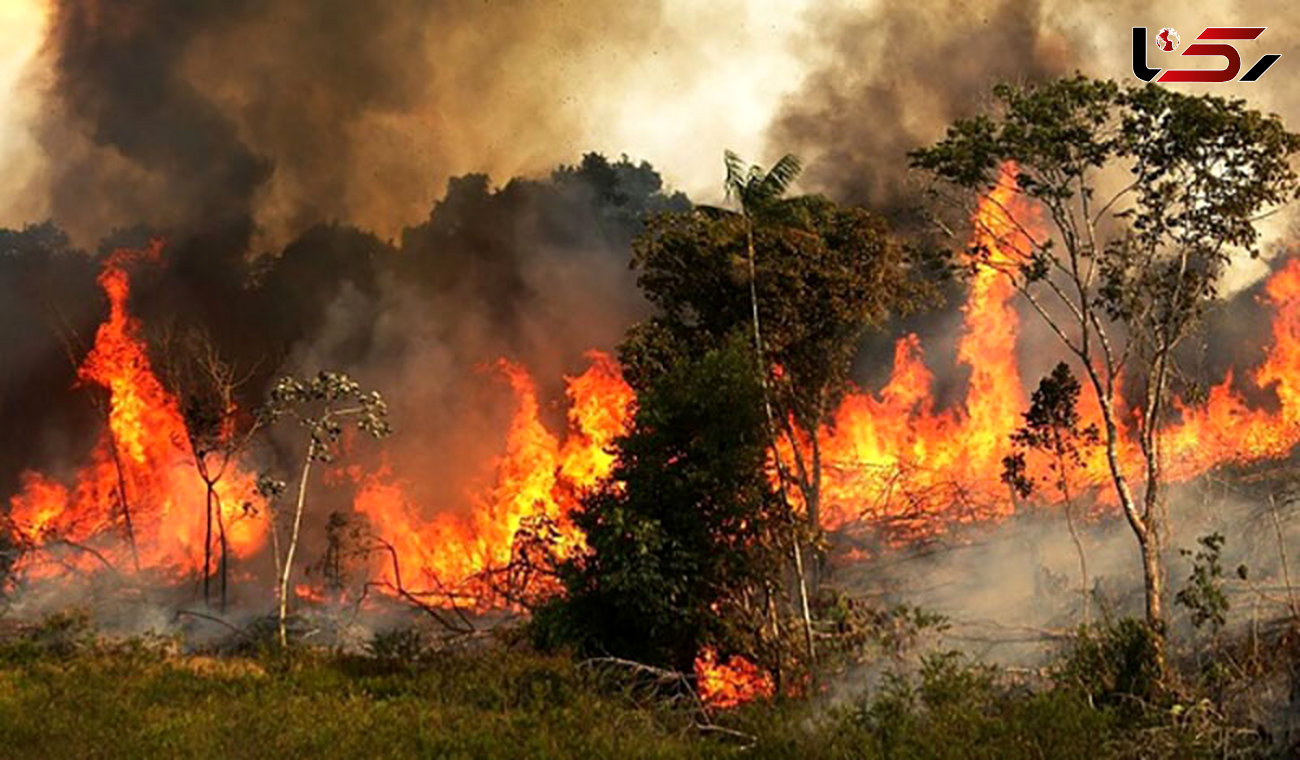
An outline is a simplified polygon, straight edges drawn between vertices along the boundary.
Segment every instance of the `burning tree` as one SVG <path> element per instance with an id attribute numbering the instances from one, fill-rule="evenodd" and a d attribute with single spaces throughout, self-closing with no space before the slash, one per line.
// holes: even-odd
<path id="1" fill-rule="evenodd" d="M 1164 634 L 1162 541 L 1166 526 L 1161 431 L 1170 421 L 1170 398 L 1178 347 L 1216 296 L 1221 277 L 1234 250 L 1258 254 L 1258 219 L 1297 194 L 1297 178 L 1288 161 L 1300 146 L 1300 136 L 1287 132 L 1279 119 L 1247 108 L 1243 101 L 1180 94 L 1154 86 L 1132 89 L 1079 76 L 1030 87 L 997 86 L 993 113 L 955 122 L 941 142 L 911 154 L 912 165 L 937 177 L 936 196 L 967 206 L 976 194 L 995 188 L 1035 202 L 1055 228 L 1054 236 L 1041 235 L 1008 203 L 994 219 L 978 215 L 975 224 L 1003 243 L 999 257 L 986 249 L 972 251 L 979 263 L 1001 271 L 1078 362 L 1096 396 L 1110 481 L 1142 554 L 1147 623 L 1160 641 Z M 1125 457 L 1123 379 L 1142 394 L 1136 416 L 1138 457 Z"/>
<path id="2" fill-rule="evenodd" d="M 29 552 L 18 565 L 32 577 L 51 577 L 49 559 L 69 569 L 119 570 L 128 560 L 133 568 L 175 579 L 198 570 L 207 559 L 199 548 L 205 539 L 195 506 L 206 501 L 227 528 L 227 545 L 233 556 L 249 556 L 260 549 L 263 538 L 258 521 L 246 520 L 244 504 L 255 498 L 252 475 L 236 460 L 223 464 L 224 477 L 205 484 L 191 469 L 197 457 L 180 401 L 155 373 L 139 320 L 129 310 L 132 265 L 160 261 L 164 245 L 159 240 L 142 250 L 117 250 L 107 257 L 97 281 L 108 299 L 108 315 L 95 332 L 94 344 L 78 366 L 77 377 L 91 388 L 103 390 L 107 424 L 86 464 L 79 468 L 70 486 L 34 470 L 23 474 L 23 490 L 12 498 L 7 519 L 10 536 Z M 45 549 L 73 548 L 78 559 L 61 559 Z"/>
<path id="3" fill-rule="evenodd" d="M 227 605 L 229 578 L 229 535 L 220 482 L 234 469 L 264 422 L 262 415 L 243 413 L 236 402 L 236 397 L 250 375 L 243 375 L 224 358 L 208 334 L 200 329 L 172 335 L 165 352 L 168 383 L 177 393 L 185 423 L 184 427 L 195 468 L 205 487 L 203 574 L 203 594 L 205 604 L 211 604 L 211 589 L 214 573 L 219 582 L 219 606 L 223 612 Z"/>
<path id="4" fill-rule="evenodd" d="M 287 646 L 287 618 L 289 585 L 299 538 L 312 464 L 332 462 L 343 434 L 345 421 L 354 420 L 358 430 L 380 439 L 390 433 L 387 417 L 387 406 L 378 392 L 364 392 L 358 383 L 346 374 L 322 371 L 313 378 L 303 380 L 290 376 L 283 377 L 273 388 L 264 414 L 270 423 L 287 416 L 295 419 L 306 432 L 308 439 L 299 475 L 288 542 L 282 558 L 274 506 L 268 508 L 272 518 L 271 532 L 278 580 L 278 633 L 281 646 Z M 263 479 L 262 491 L 272 496 L 283 490 L 283 483 L 271 483 Z"/>

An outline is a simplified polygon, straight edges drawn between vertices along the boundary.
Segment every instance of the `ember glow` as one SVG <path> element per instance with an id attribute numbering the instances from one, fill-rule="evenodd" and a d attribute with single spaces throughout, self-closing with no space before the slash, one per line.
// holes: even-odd
<path id="1" fill-rule="evenodd" d="M 771 699 L 775 693 L 774 682 L 770 674 L 764 672 L 743 657 L 733 656 L 724 661 L 719 661 L 715 650 L 706 647 L 694 661 L 697 690 L 702 701 L 707 705 L 721 709 L 729 709 L 757 699 Z"/>

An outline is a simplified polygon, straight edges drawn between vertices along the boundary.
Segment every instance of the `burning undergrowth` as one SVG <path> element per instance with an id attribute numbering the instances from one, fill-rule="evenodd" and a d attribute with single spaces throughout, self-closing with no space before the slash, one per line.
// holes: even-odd
<path id="1" fill-rule="evenodd" d="M 451 382 L 482 384 L 494 418 L 501 437 L 442 438 L 470 449 L 430 456 L 422 404 L 438 388 L 411 380 L 430 353 L 399 340 L 395 374 L 375 370 L 394 349 L 385 310 L 409 295 L 384 272 L 368 280 L 366 266 L 388 251 L 362 236 L 367 252 L 310 326 L 314 339 L 286 341 L 288 366 L 341 364 L 365 377 L 392 380 L 397 437 L 373 450 L 347 434 L 311 495 L 316 519 L 306 537 L 308 559 L 292 586 L 297 605 L 360 609 L 369 605 L 412 605 L 438 617 L 451 609 L 473 631 L 468 615 L 523 606 L 556 590 L 548 564 L 583 550 L 582 536 L 567 519 L 581 495 L 611 471 L 613 441 L 626 431 L 635 399 L 612 356 L 594 350 L 585 353 L 585 367 L 564 376 L 563 393 L 543 390 L 529 364 L 508 359 L 476 364 Z M 228 397 L 205 450 L 185 398 L 153 357 L 180 344 L 151 345 L 147 323 L 134 313 L 133 281 L 166 282 L 169 252 L 160 241 L 142 249 L 119 249 L 101 258 L 97 284 L 109 308 L 77 362 L 72 396 L 91 399 L 99 421 L 95 442 L 78 460 L 51 471 L 29 466 L 21 472 L 5 513 L 5 535 L 11 546 L 8 588 L 74 587 L 73 577 L 102 592 L 104 578 L 129 579 L 118 588 L 185 589 L 220 575 L 238 609 L 254 610 L 265 597 L 272 531 L 282 531 L 258 477 L 284 455 L 286 440 L 274 434 L 257 446 L 221 447 L 256 427 L 256 405 L 245 395 Z M 919 573 L 876 573 L 874 594 L 930 600 L 978 627 L 980 614 L 1003 605 L 1020 587 L 1024 621 L 1000 623 L 1030 629 L 1045 625 L 1039 602 L 1067 551 L 1052 517 L 1038 527 L 1029 505 L 1016 502 L 999 473 L 1026 400 L 1017 354 L 1021 329 L 1011 290 L 989 269 L 977 268 L 966 295 L 955 361 L 969 370 L 964 399 L 949 408 L 937 407 L 921 340 L 912 334 L 897 341 L 892 376 L 880 390 L 849 393 L 819 440 L 825 457 L 824 527 L 837 533 L 845 586 L 863 586 L 852 569 L 902 561 Z M 1171 475 L 1190 482 L 1205 473 L 1285 457 L 1300 437 L 1294 377 L 1300 376 L 1300 263 L 1283 260 L 1258 297 L 1272 324 L 1259 367 L 1228 374 L 1198 403 L 1179 406 L 1181 419 L 1167 434 Z M 1089 527 L 1097 577 L 1115 577 L 1126 558 L 1108 524 L 1101 451 L 1085 455 L 1079 489 L 1097 499 Z M 696 662 L 700 678 L 728 704 L 772 689 L 743 657 L 719 662 L 713 654 Z M 1016 257 L 1019 232 L 1001 223 L 998 209 L 1017 202 L 994 191 L 975 243 L 997 256 Z M 974 565 L 1024 580 L 982 596 Z M 261 283 L 293 283 L 299 259 L 289 251 Z M 477 340 L 453 341 L 428 324 L 443 362 Z M 217 450 L 225 451 L 218 479 L 206 478 L 195 462 Z M 380 320 L 360 340 L 350 318 L 371 308 Z M 945 576 L 962 581 L 936 594 L 896 580 L 904 577 L 943 587 Z M 949 556 L 907 550 L 947 542 L 966 548 Z M 446 459 L 472 471 L 457 480 L 437 475 Z M 438 225 L 407 236 L 465 234 Z M 470 196 L 481 202 L 496 199 L 478 184 Z M 987 533 L 970 529 L 1006 523 L 1010 531 Z M 591 158 L 583 171 L 602 171 L 609 166 Z M 1039 550 L 1020 553 L 1029 535 Z M 548 401 L 563 397 L 562 415 Z M 1017 551 L 997 543 L 1009 535 Z M 522 293 L 537 288 L 522 277 Z M 614 171 L 642 171 L 622 163 Z M 1016 556 L 1014 572 L 1002 560 Z"/>

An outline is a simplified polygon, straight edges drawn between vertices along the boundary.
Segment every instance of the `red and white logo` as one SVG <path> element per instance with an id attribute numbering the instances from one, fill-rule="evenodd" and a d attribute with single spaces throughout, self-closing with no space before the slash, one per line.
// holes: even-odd
<path id="1" fill-rule="evenodd" d="M 1177 60 L 1190 59 L 1218 59 L 1220 68 L 1161 69 L 1148 66 L 1146 52 L 1148 41 L 1146 27 L 1132 27 L 1133 74 L 1144 82 L 1158 81 L 1164 83 L 1196 83 L 1255 82 L 1282 56 L 1276 53 L 1264 54 L 1240 76 L 1243 66 L 1241 54 L 1234 42 L 1251 42 L 1260 37 L 1267 27 L 1205 27 L 1179 55 Z M 1176 30 L 1169 26 L 1160 30 L 1153 40 L 1161 52 L 1171 53 L 1179 48 L 1180 38 Z"/>

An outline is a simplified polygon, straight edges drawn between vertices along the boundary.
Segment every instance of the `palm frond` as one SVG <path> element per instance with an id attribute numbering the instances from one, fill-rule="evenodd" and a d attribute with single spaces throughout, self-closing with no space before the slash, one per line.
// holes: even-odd
<path id="1" fill-rule="evenodd" d="M 722 219 L 737 216 L 737 212 L 732 210 L 710 205 L 700 204 L 693 207 L 695 211 L 711 219 Z"/>
<path id="2" fill-rule="evenodd" d="M 735 153 L 729 149 L 724 152 L 724 163 L 726 170 L 726 175 L 724 183 L 727 198 L 738 197 L 742 192 L 746 184 L 746 168 L 742 159 Z"/>
<path id="3" fill-rule="evenodd" d="M 764 199 L 775 199 L 785 194 L 793 182 L 802 171 L 802 162 L 792 154 L 786 154 L 765 174 L 762 180 L 760 193 Z"/>

